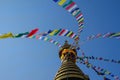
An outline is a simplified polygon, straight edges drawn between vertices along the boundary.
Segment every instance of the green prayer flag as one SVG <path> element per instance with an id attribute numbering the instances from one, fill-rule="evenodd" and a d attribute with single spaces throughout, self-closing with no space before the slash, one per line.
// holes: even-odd
<path id="1" fill-rule="evenodd" d="M 22 36 L 25 35 L 29 34 L 29 32 L 27 32 L 23 33 L 17 34 L 13 37 L 17 38 Z"/>
<path id="2" fill-rule="evenodd" d="M 63 5 L 63 9 L 64 8 L 73 2 L 74 1 L 70 0 L 70 2 L 68 2 L 68 4 Z"/>
<path id="3" fill-rule="evenodd" d="M 110 37 L 116 37 L 120 36 L 120 31 L 119 33 L 114 34 Z"/>

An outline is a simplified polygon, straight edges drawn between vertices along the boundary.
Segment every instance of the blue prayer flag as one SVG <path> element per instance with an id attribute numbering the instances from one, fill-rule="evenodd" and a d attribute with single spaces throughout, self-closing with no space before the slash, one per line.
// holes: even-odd
<path id="1" fill-rule="evenodd" d="M 58 2 L 60 0 L 53 0 L 54 2 Z"/>

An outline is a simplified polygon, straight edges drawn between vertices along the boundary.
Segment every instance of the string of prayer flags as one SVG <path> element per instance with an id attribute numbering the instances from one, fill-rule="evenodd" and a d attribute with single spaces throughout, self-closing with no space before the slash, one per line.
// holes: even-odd
<path id="1" fill-rule="evenodd" d="M 72 14 L 72 16 L 76 18 L 76 20 L 78 23 L 79 29 L 78 27 L 79 33 L 78 34 L 80 34 L 80 32 L 81 32 L 83 28 L 83 24 L 84 20 L 83 15 L 79 8 L 75 2 L 71 0 L 52 0 L 57 3 L 58 3 L 58 5 L 63 7 L 64 8 L 71 14 Z"/>
<path id="2" fill-rule="evenodd" d="M 88 63 L 85 62 L 81 56 L 80 60 L 79 58 L 77 58 L 81 61 L 79 62 L 85 65 L 86 65 L 87 68 L 90 68 L 94 70 L 98 75 L 103 76 L 108 75 L 114 78 L 115 80 L 119 80 L 119 78 L 120 77 L 116 76 L 109 71 L 104 69 L 100 67 L 95 66 L 88 62 Z M 118 79 L 116 79 L 116 78 L 117 78 Z"/>
<path id="3" fill-rule="evenodd" d="M 59 36 L 65 36 L 66 33 L 67 35 L 68 31 L 67 29 L 64 29 L 60 31 L 62 32 L 59 33 Z"/>
<path id="4" fill-rule="evenodd" d="M 79 40 L 79 37 L 72 31 L 70 31 L 66 29 L 54 29 L 56 30 L 51 30 L 51 32 L 49 32 L 49 35 L 52 36 L 56 36 L 56 35 L 69 37 L 75 40 Z"/>
<path id="5" fill-rule="evenodd" d="M 50 33 L 49 34 L 50 36 L 54 36 L 58 34 L 61 30 L 61 29 L 58 30 L 56 29 L 54 30 Z"/>
<path id="6" fill-rule="evenodd" d="M 115 33 L 111 32 L 109 32 L 104 34 L 98 33 L 100 34 L 92 35 L 87 37 L 87 40 L 91 40 L 97 38 L 113 38 L 120 39 L 120 32 Z"/>
<path id="7" fill-rule="evenodd" d="M 84 51 L 80 49 L 80 51 L 82 55 L 82 57 L 85 57 L 85 55 Z"/>
<path id="8" fill-rule="evenodd" d="M 40 33 L 36 35 L 37 37 L 42 36 L 47 36 L 50 32 L 51 34 L 52 30 L 48 30 L 50 31 Z"/>
<path id="9" fill-rule="evenodd" d="M 95 35 L 90 35 L 92 36 L 88 36 L 87 39 L 87 40 L 91 40 L 95 38 Z"/>
<path id="10" fill-rule="evenodd" d="M 37 28 L 32 30 L 30 31 L 32 32 L 27 32 L 16 34 L 13 35 L 11 32 L 5 34 L 1 34 L 0 37 L 0 39 L 9 38 L 25 38 L 38 39 L 42 40 L 47 41 L 56 45 L 59 47 L 61 47 L 61 44 L 59 42 L 47 37 L 43 37 L 45 36 L 52 32 L 50 29 L 48 32 L 41 33 L 36 35 L 33 35 L 37 33 L 36 32 L 40 29 Z"/>
<path id="11" fill-rule="evenodd" d="M 120 32 L 113 34 L 109 37 L 119 37 L 120 36 Z"/>
<path id="12" fill-rule="evenodd" d="M 41 36 L 47 36 L 50 32 L 51 34 L 52 30 L 47 31 L 49 32 L 44 32 L 37 35 Z"/>
<path id="13" fill-rule="evenodd" d="M 113 59 L 109 60 L 111 59 L 106 59 L 102 57 L 98 57 L 90 56 L 84 56 L 84 58 L 91 59 L 92 60 L 96 60 L 105 61 L 109 62 L 116 63 L 120 64 L 120 60 L 115 60 Z"/>
<path id="14" fill-rule="evenodd" d="M 43 40 L 43 41 L 47 41 L 54 44 L 59 47 L 61 47 L 61 44 L 59 42 L 47 37 L 43 36 L 36 36 L 36 39 Z"/>
<path id="15" fill-rule="evenodd" d="M 112 74 L 111 72 L 100 67 L 95 66 L 88 62 L 85 62 L 84 57 L 78 57 L 76 58 L 80 60 L 80 64 L 81 63 L 85 65 L 89 68 L 93 69 L 98 75 L 103 75 L 101 76 L 108 75 L 112 77 L 116 80 L 120 80 L 120 78 L 116 75 Z"/>
<path id="16" fill-rule="evenodd" d="M 103 35 L 101 33 L 97 33 L 99 34 L 89 36 L 88 35 L 87 40 L 92 40 L 96 38 L 101 38 Z"/>

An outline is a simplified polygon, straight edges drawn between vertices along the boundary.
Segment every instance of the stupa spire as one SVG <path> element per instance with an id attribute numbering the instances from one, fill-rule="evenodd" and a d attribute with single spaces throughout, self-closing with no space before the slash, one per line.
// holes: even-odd
<path id="1" fill-rule="evenodd" d="M 62 64 L 57 73 L 54 79 L 55 80 L 89 80 L 89 77 L 82 72 L 82 71 L 76 64 L 77 51 L 76 51 L 75 47 L 68 43 L 68 41 L 65 41 L 64 45 L 60 48 L 59 55 L 60 60 L 61 58 Z"/>

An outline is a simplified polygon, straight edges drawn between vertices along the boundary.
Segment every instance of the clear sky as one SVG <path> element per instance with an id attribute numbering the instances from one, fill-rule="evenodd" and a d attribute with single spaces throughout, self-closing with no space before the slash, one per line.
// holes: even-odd
<path id="1" fill-rule="evenodd" d="M 23 39 L 20 38 L 16 39 L 6 39 L 0 40 L 0 80 L 53 80 L 54 77 L 61 63 L 58 57 L 58 54 L 59 48 L 53 44 L 46 42 L 34 39 Z M 40 28 L 39 33 L 42 32 L 48 31 L 50 29 L 56 29 L 63 28 L 71 30 L 75 32 L 77 32 L 78 27 L 75 18 L 64 9 L 63 8 L 59 6 L 51 0 L 0 0 L 0 34 L 11 32 L 15 34 L 18 33 L 29 31 L 35 28 Z M 80 37 L 81 41 L 86 39 L 89 35 L 100 33 L 113 32 L 119 32 L 120 30 L 120 0 L 74 0 L 77 4 L 81 10 L 84 16 L 85 20 L 85 27 Z M 91 56 L 102 57 L 112 59 L 120 60 L 120 40 L 116 39 L 107 39 L 103 38 L 105 39 L 97 39 L 89 41 L 82 45 L 81 46 L 87 56 Z M 97 66 L 99 66 L 103 68 L 108 70 L 114 74 L 120 76 L 120 72 L 119 74 L 120 69 L 120 65 L 118 64 L 108 62 L 90 60 L 90 62 Z M 84 73 L 88 74 L 91 80 L 103 80 L 102 77 L 97 75 L 93 70 L 86 68 L 86 66 L 80 64 L 76 64 L 83 70 Z M 65 39 L 69 40 L 71 42 L 74 40 L 69 39 L 70 38 L 55 36 L 57 37 L 50 37 L 60 42 L 61 42 L 62 45 Z M 77 55 L 81 55 L 80 51 Z M 111 78 L 112 80 L 114 79 L 109 76 L 107 77 Z"/>

